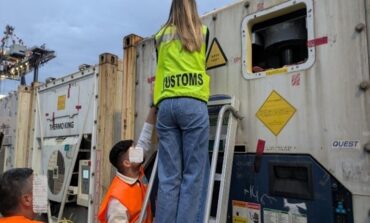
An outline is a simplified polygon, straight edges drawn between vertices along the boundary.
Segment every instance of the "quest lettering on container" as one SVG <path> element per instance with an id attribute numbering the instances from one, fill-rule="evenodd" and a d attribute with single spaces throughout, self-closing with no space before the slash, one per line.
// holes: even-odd
<path id="1" fill-rule="evenodd" d="M 336 140 L 332 142 L 332 148 L 335 149 L 359 149 L 360 145 L 360 141 L 358 140 Z"/>

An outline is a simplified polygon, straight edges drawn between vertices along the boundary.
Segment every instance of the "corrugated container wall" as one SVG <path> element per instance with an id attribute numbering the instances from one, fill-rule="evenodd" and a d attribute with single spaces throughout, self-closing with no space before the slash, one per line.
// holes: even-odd
<path id="1" fill-rule="evenodd" d="M 15 160 L 14 151 L 15 144 L 16 120 L 18 100 L 17 94 L 18 93 L 14 92 L 5 97 L 0 100 L 0 132 L 1 136 L 0 151 L 0 174 L 7 170 L 14 167 Z"/>

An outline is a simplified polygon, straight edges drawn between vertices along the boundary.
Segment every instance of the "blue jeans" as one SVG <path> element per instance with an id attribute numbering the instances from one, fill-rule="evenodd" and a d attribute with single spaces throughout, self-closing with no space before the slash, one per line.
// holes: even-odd
<path id="1" fill-rule="evenodd" d="M 159 137 L 158 164 L 158 173 L 159 183 L 156 213 L 156 223 L 201 223 L 203 219 L 210 170 L 208 149 L 209 137 L 209 120 L 207 106 L 205 102 L 190 98 L 174 98 L 172 99 L 166 99 L 160 103 L 158 112 L 156 125 Z"/>

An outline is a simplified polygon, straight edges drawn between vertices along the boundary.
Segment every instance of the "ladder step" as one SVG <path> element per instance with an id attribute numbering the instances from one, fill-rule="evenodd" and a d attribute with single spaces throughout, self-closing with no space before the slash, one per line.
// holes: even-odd
<path id="1" fill-rule="evenodd" d="M 221 181 L 221 174 L 216 173 L 215 176 L 214 180 L 217 181 Z"/>

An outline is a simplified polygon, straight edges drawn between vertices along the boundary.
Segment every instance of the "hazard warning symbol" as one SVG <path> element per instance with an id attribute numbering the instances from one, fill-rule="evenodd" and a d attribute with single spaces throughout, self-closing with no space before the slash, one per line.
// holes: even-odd
<path id="1" fill-rule="evenodd" d="M 227 61 L 227 57 L 225 55 L 218 41 L 217 42 L 217 38 L 214 38 L 211 45 L 206 61 L 207 69 L 211 69 L 226 65 Z"/>
<path id="2" fill-rule="evenodd" d="M 257 118 L 276 136 L 278 135 L 288 122 L 292 118 L 296 111 L 296 109 L 286 100 L 275 91 L 272 91 L 264 103 L 260 108 L 256 114 Z"/>

